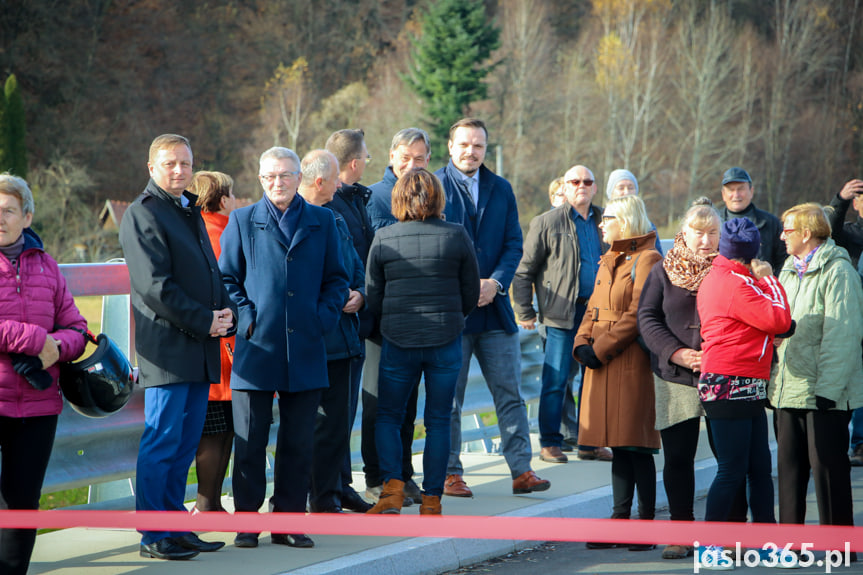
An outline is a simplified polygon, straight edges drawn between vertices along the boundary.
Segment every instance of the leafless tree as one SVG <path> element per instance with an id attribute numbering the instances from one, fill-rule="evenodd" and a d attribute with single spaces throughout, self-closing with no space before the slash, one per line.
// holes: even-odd
<path id="1" fill-rule="evenodd" d="M 705 194 L 715 183 L 720 172 L 745 152 L 748 136 L 741 137 L 735 126 L 740 122 L 751 102 L 748 85 L 741 81 L 746 64 L 740 61 L 734 46 L 739 33 L 732 25 L 726 11 L 712 2 L 702 16 L 694 3 L 687 4 L 677 27 L 672 46 L 675 64 L 671 83 L 675 90 L 673 103 L 667 109 L 669 122 L 677 134 L 676 154 L 673 160 L 673 173 L 687 172 L 685 201 L 677 205 L 677 213 L 684 211 L 694 197 Z M 673 204 L 669 216 L 674 217 Z"/>

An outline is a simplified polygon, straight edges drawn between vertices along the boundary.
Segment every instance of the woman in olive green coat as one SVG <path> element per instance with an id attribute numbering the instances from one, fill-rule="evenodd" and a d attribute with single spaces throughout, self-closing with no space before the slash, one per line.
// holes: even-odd
<path id="1" fill-rule="evenodd" d="M 810 469 L 814 480 L 820 523 L 827 525 L 853 525 L 852 498 L 849 461 L 846 451 L 849 441 L 848 426 L 852 410 L 863 405 L 863 362 L 861 358 L 861 339 L 863 335 L 863 291 L 860 277 L 852 266 L 847 251 L 835 245 L 824 209 L 819 204 L 809 203 L 793 207 L 783 214 L 783 238 L 789 255 L 778 277 L 787 293 L 796 327 L 794 335 L 782 341 L 777 350 L 778 360 L 768 390 L 769 401 L 774 406 L 778 449 L 779 518 L 781 523 L 804 523 Z"/>

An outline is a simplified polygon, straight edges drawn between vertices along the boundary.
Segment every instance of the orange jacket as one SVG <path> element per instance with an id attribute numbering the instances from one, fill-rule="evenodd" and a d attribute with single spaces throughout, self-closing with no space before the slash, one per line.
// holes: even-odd
<path id="1" fill-rule="evenodd" d="M 209 395 L 209 401 L 231 401 L 230 377 L 233 360 L 234 337 L 221 338 L 221 382 L 211 384 Z M 228 217 L 218 213 L 209 213 L 201 212 L 215 256 L 219 258 L 221 253 L 220 238 L 228 222 Z"/>

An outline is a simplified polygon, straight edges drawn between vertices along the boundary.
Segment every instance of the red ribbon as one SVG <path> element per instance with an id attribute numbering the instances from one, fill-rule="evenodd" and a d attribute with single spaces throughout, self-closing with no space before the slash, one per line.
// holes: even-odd
<path id="1" fill-rule="evenodd" d="M 851 550 L 863 551 L 863 527 L 724 523 L 714 522 L 685 522 L 570 518 L 393 515 L 269 513 L 201 513 L 193 515 L 187 512 L 62 510 L 36 511 L 0 510 L 0 528 L 122 528 L 149 531 L 244 532 L 264 532 L 364 536 L 417 537 L 557 541 L 581 541 L 678 544 L 691 544 L 695 541 L 712 545 L 732 545 L 739 543 L 745 547 L 760 548 L 770 541 L 781 548 L 790 542 L 795 549 L 805 542 L 817 550 L 843 550 L 847 541 Z"/>

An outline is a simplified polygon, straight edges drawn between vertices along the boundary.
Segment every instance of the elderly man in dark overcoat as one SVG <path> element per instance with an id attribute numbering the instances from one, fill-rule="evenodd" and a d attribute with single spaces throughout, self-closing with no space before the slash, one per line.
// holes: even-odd
<path id="1" fill-rule="evenodd" d="M 338 232 L 332 211 L 309 203 L 296 193 L 301 179 L 299 157 L 289 148 L 274 147 L 261 154 L 259 176 L 265 195 L 253 205 L 233 211 L 221 239 L 222 254 L 219 261 L 227 291 L 240 310 L 231 380 L 235 438 L 233 485 L 236 511 L 256 512 L 263 505 L 266 491 L 266 448 L 268 443 L 274 392 L 278 394 L 279 422 L 274 468 L 274 492 L 269 504 L 273 512 L 304 512 L 309 488 L 314 425 L 322 389 L 328 386 L 325 334 L 336 327 L 349 294 L 349 280 L 342 261 Z M 313 541 L 304 534 L 272 533 L 272 543 L 298 547 L 313 547 Z M 258 533 L 239 533 L 234 541 L 236 547 L 257 547 Z"/>

